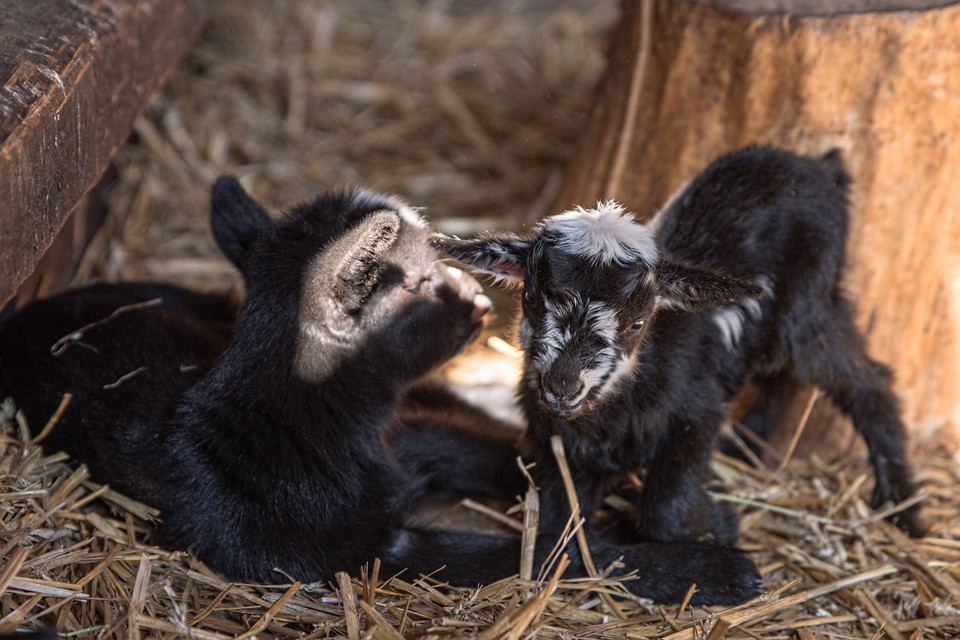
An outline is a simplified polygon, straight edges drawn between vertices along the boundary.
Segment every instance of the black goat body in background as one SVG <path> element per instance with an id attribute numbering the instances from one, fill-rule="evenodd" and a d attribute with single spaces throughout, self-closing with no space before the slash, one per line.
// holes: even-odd
<path id="1" fill-rule="evenodd" d="M 396 572 L 431 573 L 456 585 L 473 587 L 515 574 L 520 555 L 520 538 L 407 526 L 407 514 L 426 493 L 475 493 L 510 499 L 525 486 L 515 462 L 517 438 L 439 389 L 417 381 L 456 354 L 475 336 L 489 303 L 474 279 L 441 263 L 423 221 L 400 201 L 363 191 L 322 196 L 275 221 L 229 177 L 212 188 L 212 229 L 219 245 L 244 276 L 247 296 L 237 312 L 223 300 L 164 285 L 136 284 L 98 285 L 33 303 L 0 327 L 0 397 L 12 396 L 34 425 L 43 424 L 67 391 L 75 397 L 44 445 L 49 450 L 63 449 L 89 466 L 94 478 L 160 509 L 157 540 L 173 548 L 189 548 L 214 569 L 237 581 L 330 580 L 337 571 L 357 572 L 363 564 L 382 558 L 385 575 Z M 637 570 L 639 577 L 626 583 L 635 593 L 661 601 L 680 601 L 692 583 L 699 585 L 694 603 L 735 603 L 757 594 L 758 578 L 754 564 L 739 551 L 707 543 L 601 545 L 592 550 L 600 567 L 623 559 L 617 574 Z M 548 536 L 538 543 L 537 561 L 544 561 L 556 539 Z M 567 575 L 584 575 L 585 569 L 576 557 Z"/>
<path id="2" fill-rule="evenodd" d="M 575 209 L 546 219 L 530 234 L 494 233 L 471 239 L 435 237 L 435 245 L 458 259 L 505 282 L 523 285 L 519 338 L 526 357 L 520 399 L 529 423 L 524 450 L 536 463 L 545 532 L 559 529 L 570 512 L 549 441 L 554 434 L 562 435 L 584 514 L 592 514 L 605 494 L 634 472 L 644 479 L 634 511 L 634 532 L 640 539 L 666 541 L 708 539 L 731 544 L 738 536 L 738 516 L 725 504 L 711 500 L 703 488 L 709 477 L 709 460 L 727 404 L 751 376 L 769 381 L 785 375 L 821 388 L 864 436 L 876 474 L 872 505 L 903 501 L 915 491 L 904 455 L 905 433 L 886 367 L 867 356 L 864 339 L 855 327 L 852 306 L 841 289 L 848 230 L 848 179 L 837 151 L 814 159 L 772 148 L 751 147 L 720 157 L 679 191 L 647 225 L 638 224 L 618 204 L 602 202 L 596 210 Z M 916 505 L 893 517 L 912 536 L 923 533 Z"/>

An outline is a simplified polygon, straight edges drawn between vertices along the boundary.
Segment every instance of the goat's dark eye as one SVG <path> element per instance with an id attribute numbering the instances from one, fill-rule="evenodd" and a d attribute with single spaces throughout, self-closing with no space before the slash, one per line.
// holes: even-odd
<path id="1" fill-rule="evenodd" d="M 642 319 L 633 322 L 630 326 L 630 331 L 638 331 L 644 327 L 646 320 Z"/>
<path id="2" fill-rule="evenodd" d="M 408 283 L 404 286 L 405 290 L 409 292 L 414 294 L 419 292 L 424 281 L 424 279 L 420 279 L 412 283 Z"/>

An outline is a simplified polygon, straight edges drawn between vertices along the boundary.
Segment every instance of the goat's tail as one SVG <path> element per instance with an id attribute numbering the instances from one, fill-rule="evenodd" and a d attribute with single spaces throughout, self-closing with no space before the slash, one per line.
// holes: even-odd
<path id="1" fill-rule="evenodd" d="M 637 576 L 622 583 L 633 594 L 664 603 L 681 602 L 692 584 L 698 585 L 691 603 L 702 605 L 735 605 L 759 594 L 760 578 L 755 565 L 743 552 L 734 548 L 702 543 L 642 543 L 631 545 L 615 545 L 593 538 L 589 544 L 593 559 L 599 571 L 613 566 L 610 576 L 622 576 L 635 571 Z M 390 549 L 382 558 L 386 571 L 398 572 L 406 568 L 415 574 L 428 573 L 455 586 L 472 587 L 493 582 L 517 573 L 521 550 L 521 538 L 454 531 L 405 529 L 396 533 Z M 572 542 L 566 549 L 572 561 L 563 578 L 581 578 L 587 575 L 576 544 Z M 540 568 L 556 542 L 541 534 L 536 545 L 535 568 Z"/>
<path id="2" fill-rule="evenodd" d="M 852 178 L 848 173 L 845 168 L 841 150 L 838 148 L 833 148 L 819 159 L 819 163 L 822 171 L 827 178 L 837 187 L 846 192 L 852 182 Z"/>

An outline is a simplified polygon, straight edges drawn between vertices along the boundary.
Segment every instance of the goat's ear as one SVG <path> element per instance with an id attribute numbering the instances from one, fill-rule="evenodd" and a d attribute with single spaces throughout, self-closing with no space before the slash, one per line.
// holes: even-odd
<path id="1" fill-rule="evenodd" d="M 488 235 L 466 240 L 440 234 L 434 234 L 431 239 L 433 246 L 439 250 L 447 253 L 462 262 L 473 267 L 480 272 L 490 274 L 511 281 L 520 281 L 524 276 L 524 269 L 527 257 L 532 247 L 532 241 L 510 234 Z"/>
<path id="2" fill-rule="evenodd" d="M 229 260 L 242 269 L 242 263 L 247 251 L 260 232 L 269 225 L 270 219 L 265 210 L 247 194 L 234 176 L 223 176 L 217 180 L 211 189 L 211 226 L 216 242 Z"/>
<path id="3" fill-rule="evenodd" d="M 762 287 L 750 281 L 733 277 L 711 270 L 673 261 L 668 259 L 663 259 L 654 267 L 658 293 L 658 303 L 664 306 L 692 311 L 730 304 L 742 303 L 748 300 L 761 297 L 764 292 Z"/>
<path id="4" fill-rule="evenodd" d="M 339 242 L 345 243 L 342 257 L 337 267 L 333 287 L 333 297 L 347 314 L 360 309 L 376 284 L 383 269 L 383 255 L 397 240 L 401 224 L 399 214 L 391 211 L 379 211 L 368 216 L 355 228 L 348 232 Z"/>

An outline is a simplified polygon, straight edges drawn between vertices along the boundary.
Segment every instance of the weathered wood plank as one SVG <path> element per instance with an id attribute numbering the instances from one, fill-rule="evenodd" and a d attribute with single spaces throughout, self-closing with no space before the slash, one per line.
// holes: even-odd
<path id="1" fill-rule="evenodd" d="M 0 203 L 0 306 L 13 295 L 18 284 L 28 276 L 80 198 L 97 181 L 115 150 L 127 139 L 136 118 L 175 61 L 199 32 L 210 0 L 139 0 L 135 2 L 113 2 L 106 0 L 14 0 L 0 5 Z"/>

